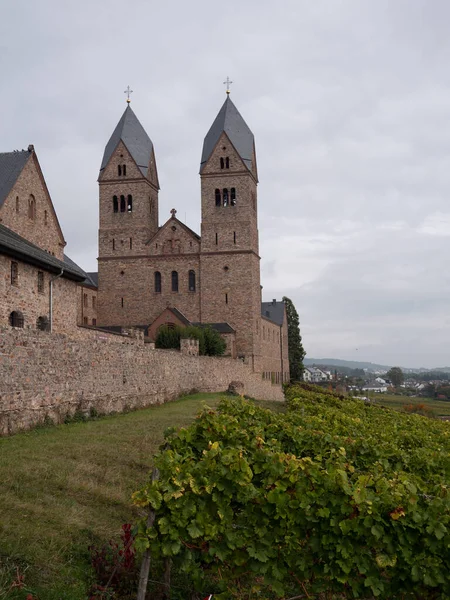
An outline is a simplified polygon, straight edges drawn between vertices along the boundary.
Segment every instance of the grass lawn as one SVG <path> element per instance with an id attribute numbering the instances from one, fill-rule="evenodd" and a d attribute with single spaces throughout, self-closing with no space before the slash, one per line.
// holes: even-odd
<path id="1" fill-rule="evenodd" d="M 443 416 L 450 416 L 450 401 L 435 400 L 430 398 L 409 398 L 404 396 L 384 394 L 377 394 L 370 394 L 370 398 L 375 400 L 376 404 L 387 406 L 396 409 L 402 409 L 403 405 L 416 404 L 423 404 L 434 412 L 434 416 L 438 417 Z"/>
<path id="2" fill-rule="evenodd" d="M 212 407 L 218 406 L 221 394 L 196 394 L 164 405 L 126 414 L 105 417 L 92 421 L 39 429 L 0 440 L 0 600 L 23 599 L 31 592 L 43 600 L 85 600 L 90 581 L 89 544 L 100 545 L 120 535 L 122 523 L 133 522 L 137 514 L 130 501 L 131 494 L 141 486 L 149 475 L 153 456 L 163 439 L 163 432 L 169 426 L 181 426 L 189 424 L 204 403 Z M 24 576 L 24 587 L 20 590 L 10 585 L 18 576 Z M 261 402 L 267 408 L 275 403 Z M 282 404 L 275 408 L 282 409 Z"/>

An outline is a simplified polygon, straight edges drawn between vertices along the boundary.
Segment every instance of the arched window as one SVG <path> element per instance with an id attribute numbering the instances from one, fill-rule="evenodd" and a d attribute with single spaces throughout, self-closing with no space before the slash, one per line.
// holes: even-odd
<path id="1" fill-rule="evenodd" d="M 19 311 L 13 311 L 12 313 L 11 311 L 9 318 L 9 322 L 10 326 L 14 327 L 23 328 L 24 326 L 24 321 L 23 314 Z"/>
<path id="2" fill-rule="evenodd" d="M 236 192 L 235 188 L 231 188 L 230 193 L 230 202 L 231 206 L 235 206 L 236 204 Z"/>
<path id="3" fill-rule="evenodd" d="M 172 271 L 171 277 L 172 281 L 172 292 L 178 292 L 178 272 L 176 271 Z"/>
<path id="4" fill-rule="evenodd" d="M 122 176 L 122 169 L 121 165 L 118 165 L 118 175 L 119 177 Z"/>
<path id="5" fill-rule="evenodd" d="M 228 206 L 228 190 L 227 188 L 223 188 L 223 204 L 224 206 Z"/>
<path id="6" fill-rule="evenodd" d="M 217 206 L 221 206 L 221 196 L 220 189 L 215 189 L 215 205 Z"/>
<path id="7" fill-rule="evenodd" d="M 189 291 L 194 292 L 196 291 L 196 275 L 194 270 L 189 270 Z"/>
<path id="8" fill-rule="evenodd" d="M 118 200 L 117 195 L 113 196 L 113 212 L 116 213 L 117 213 L 119 209 Z"/>
<path id="9" fill-rule="evenodd" d="M 35 198 L 31 193 L 29 198 L 28 205 L 28 218 L 34 221 L 36 217 L 36 203 Z"/>
<path id="10" fill-rule="evenodd" d="M 162 285 L 161 274 L 158 270 L 154 275 L 154 284 L 155 292 L 157 293 L 161 293 L 162 289 Z"/>
<path id="11" fill-rule="evenodd" d="M 221 169 L 224 169 L 224 159 L 222 156 L 220 159 L 220 165 Z"/>
<path id="12" fill-rule="evenodd" d="M 123 176 L 126 176 L 126 165 L 123 165 L 122 168 Z"/>
<path id="13" fill-rule="evenodd" d="M 229 169 L 229 163 L 230 165 L 229 157 L 226 157 L 226 159 L 225 163 L 226 169 Z"/>
<path id="14" fill-rule="evenodd" d="M 36 325 L 37 329 L 43 331 L 49 331 L 49 320 L 47 316 L 39 316 L 37 320 Z"/>
<path id="15" fill-rule="evenodd" d="M 127 204 L 127 212 L 132 212 L 132 195 L 128 195 Z"/>
<path id="16" fill-rule="evenodd" d="M 126 210 L 126 206 L 125 197 L 126 196 L 122 195 L 120 197 L 120 212 L 125 212 Z"/>

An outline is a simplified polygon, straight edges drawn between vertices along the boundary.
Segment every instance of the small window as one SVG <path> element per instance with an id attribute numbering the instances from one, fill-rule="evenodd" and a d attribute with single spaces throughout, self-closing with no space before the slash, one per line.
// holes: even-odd
<path id="1" fill-rule="evenodd" d="M 48 225 L 48 213 L 46 209 L 44 212 L 44 224 L 47 225 Z"/>
<path id="2" fill-rule="evenodd" d="M 220 207 L 221 205 L 221 196 L 220 189 L 216 189 L 215 192 L 215 205 Z"/>
<path id="3" fill-rule="evenodd" d="M 126 210 L 126 206 L 125 197 L 126 196 L 122 195 L 120 197 L 120 212 L 125 212 Z"/>
<path id="4" fill-rule="evenodd" d="M 172 271 L 171 277 L 172 283 L 172 292 L 178 292 L 178 272 L 176 271 Z"/>
<path id="5" fill-rule="evenodd" d="M 41 331 L 50 331 L 49 320 L 47 316 L 39 316 L 37 320 L 36 325 L 37 329 Z"/>
<path id="6" fill-rule="evenodd" d="M 11 264 L 11 285 L 18 285 L 18 263 L 14 261 L 12 261 Z"/>
<path id="7" fill-rule="evenodd" d="M 113 211 L 114 213 L 118 213 L 119 209 L 118 198 L 115 194 L 113 197 Z"/>
<path id="8" fill-rule="evenodd" d="M 132 212 L 132 195 L 128 195 L 127 206 L 127 212 Z"/>
<path id="9" fill-rule="evenodd" d="M 95 326 L 97 325 L 97 322 L 95 318 L 93 318 L 92 321 L 92 325 Z"/>
<path id="10" fill-rule="evenodd" d="M 15 209 L 18 214 L 20 210 L 20 203 L 19 198 L 20 197 L 16 196 L 16 207 Z"/>
<path id="11" fill-rule="evenodd" d="M 257 211 L 256 210 L 256 196 L 254 192 L 251 192 L 251 198 L 253 210 Z"/>
<path id="12" fill-rule="evenodd" d="M 94 295 L 92 298 L 92 308 L 95 309 L 96 309 L 96 298 Z"/>
<path id="13" fill-rule="evenodd" d="M 196 275 L 194 270 L 189 270 L 189 291 L 194 292 L 196 291 Z"/>
<path id="14" fill-rule="evenodd" d="M 231 206 L 235 206 L 236 204 L 236 192 L 235 188 L 231 188 L 230 193 L 230 202 Z"/>
<path id="15" fill-rule="evenodd" d="M 234 245 L 235 243 L 236 245 L 236 232 L 233 232 Z"/>
<path id="16" fill-rule="evenodd" d="M 222 156 L 220 159 L 220 168 L 223 169 L 224 169 L 224 159 Z"/>
<path id="17" fill-rule="evenodd" d="M 29 198 L 28 205 L 28 217 L 29 219 L 34 221 L 36 217 L 36 202 L 34 196 L 31 194 Z"/>
<path id="18" fill-rule="evenodd" d="M 215 236 L 215 244 L 218 245 L 218 234 L 216 231 Z"/>
<path id="19" fill-rule="evenodd" d="M 122 168 L 123 176 L 126 176 L 126 165 L 123 165 Z"/>
<path id="20" fill-rule="evenodd" d="M 226 293 L 225 296 L 225 303 L 228 304 L 228 293 Z"/>
<path id="21" fill-rule="evenodd" d="M 42 294 L 43 292 L 44 294 L 44 272 L 40 271 L 38 271 L 37 276 L 37 282 L 38 292 Z"/>
<path id="22" fill-rule="evenodd" d="M 132 249 L 132 238 L 130 238 L 129 241 L 129 248 Z"/>
<path id="23" fill-rule="evenodd" d="M 121 306 L 123 309 L 124 305 L 124 299 L 122 296 L 121 301 Z"/>
<path id="24" fill-rule="evenodd" d="M 115 240 L 113 237 L 112 242 L 112 249 L 115 250 Z"/>
<path id="25" fill-rule="evenodd" d="M 158 270 L 154 275 L 154 288 L 156 293 L 161 293 L 162 289 L 162 283 L 161 274 Z"/>
<path id="26" fill-rule="evenodd" d="M 229 162 L 229 157 L 226 157 L 225 163 L 226 169 L 229 169 L 230 161 Z"/>
<path id="27" fill-rule="evenodd" d="M 19 311 L 13 311 L 12 313 L 11 311 L 9 318 L 9 322 L 10 326 L 14 327 L 23 328 L 24 326 L 24 319 L 23 314 Z"/>
<path id="28" fill-rule="evenodd" d="M 223 190 L 223 207 L 228 206 L 229 198 L 228 194 L 228 190 L 229 189 L 225 188 Z"/>
<path id="29" fill-rule="evenodd" d="M 85 315 L 85 317 L 83 317 L 83 323 L 84 325 L 88 325 L 88 319 Z"/>
<path id="30" fill-rule="evenodd" d="M 85 292 L 83 295 L 83 306 L 86 307 L 88 306 L 88 296 Z"/>
<path id="31" fill-rule="evenodd" d="M 118 175 L 119 177 L 122 176 L 122 166 L 120 165 L 118 165 Z"/>

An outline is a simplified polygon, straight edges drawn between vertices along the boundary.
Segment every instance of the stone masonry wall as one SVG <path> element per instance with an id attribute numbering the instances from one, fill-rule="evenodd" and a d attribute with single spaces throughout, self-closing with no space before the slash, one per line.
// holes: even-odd
<path id="1" fill-rule="evenodd" d="M 257 398 L 272 400 L 283 400 L 282 388 L 264 380 L 241 361 L 225 358 L 191 356 L 175 351 L 152 350 L 143 340 L 108 335 L 98 331 L 84 330 L 77 340 L 62 335 L 30 330 L 20 330 L 0 327 L 0 434 L 4 435 L 30 428 L 48 417 L 57 422 L 63 421 L 65 416 L 78 410 L 87 411 L 94 407 L 99 413 L 109 413 L 127 408 L 139 408 L 168 401 L 194 389 L 204 392 L 225 391 L 233 380 L 244 384 L 244 393 Z"/>

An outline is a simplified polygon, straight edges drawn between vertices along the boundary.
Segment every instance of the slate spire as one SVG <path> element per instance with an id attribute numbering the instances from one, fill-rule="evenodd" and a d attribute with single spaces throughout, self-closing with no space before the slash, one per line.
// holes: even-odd
<path id="1" fill-rule="evenodd" d="M 104 170 L 119 142 L 122 141 L 130 153 L 144 177 L 147 177 L 148 169 L 153 149 L 153 145 L 151 140 L 131 108 L 128 104 L 111 137 L 106 145 L 101 165 L 100 172 Z"/>
<path id="2" fill-rule="evenodd" d="M 200 169 L 200 174 L 212 153 L 222 133 L 225 132 L 244 163 L 250 171 L 254 171 L 255 165 L 251 164 L 254 157 L 254 136 L 247 124 L 230 98 L 228 93 L 227 97 L 204 140 Z"/>

